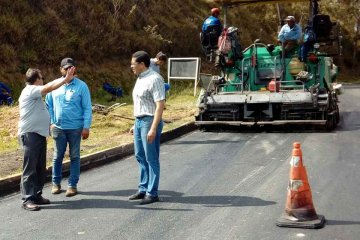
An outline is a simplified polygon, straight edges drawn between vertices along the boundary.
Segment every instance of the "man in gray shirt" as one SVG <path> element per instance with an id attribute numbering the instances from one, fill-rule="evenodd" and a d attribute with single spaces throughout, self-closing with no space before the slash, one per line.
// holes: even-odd
<path id="1" fill-rule="evenodd" d="M 167 59 L 167 55 L 160 51 L 161 52 L 157 53 L 156 57 L 150 59 L 150 63 L 149 68 L 158 73 L 159 75 L 160 73 L 160 66 L 166 63 Z"/>
<path id="2" fill-rule="evenodd" d="M 58 88 L 72 79 L 75 70 L 74 66 L 68 73 L 65 78 L 59 81 L 54 81 L 44 85 L 43 84 L 44 77 L 39 69 L 29 69 L 26 73 L 26 87 L 23 89 L 19 98 L 19 106 L 20 116 L 18 132 L 19 142 L 23 150 L 24 155 L 22 176 L 20 184 L 23 202 L 22 207 L 26 210 L 35 211 L 41 208 L 37 205 L 50 204 L 50 201 L 42 196 L 42 190 L 44 185 L 46 174 L 46 150 L 47 148 L 46 139 L 49 135 L 50 117 L 42 98 L 46 94 Z"/>

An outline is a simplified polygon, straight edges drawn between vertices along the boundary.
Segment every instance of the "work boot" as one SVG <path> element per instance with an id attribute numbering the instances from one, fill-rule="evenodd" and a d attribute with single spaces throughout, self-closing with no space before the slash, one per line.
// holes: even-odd
<path id="1" fill-rule="evenodd" d="M 61 186 L 56 184 L 53 184 L 51 192 L 53 194 L 60 194 L 61 192 Z"/>
<path id="2" fill-rule="evenodd" d="M 150 204 L 156 202 L 160 201 L 159 197 L 158 196 L 154 196 L 146 195 L 140 202 L 139 204 L 142 205 Z"/>
<path id="3" fill-rule="evenodd" d="M 45 205 L 50 204 L 50 200 L 46 198 L 45 198 L 40 195 L 41 196 L 38 196 L 35 202 L 35 204 L 41 205 Z"/>
<path id="4" fill-rule="evenodd" d="M 146 195 L 145 192 L 138 192 L 134 194 L 130 196 L 129 195 L 129 200 L 136 200 L 143 199 L 145 196 Z"/>
<path id="5" fill-rule="evenodd" d="M 77 188 L 72 187 L 68 187 L 68 188 L 65 195 L 67 197 L 71 197 L 77 195 Z"/>
<path id="6" fill-rule="evenodd" d="M 36 211 L 40 210 L 40 207 L 38 205 L 31 201 L 26 201 L 28 202 L 24 202 L 22 205 L 22 208 L 29 211 Z"/>

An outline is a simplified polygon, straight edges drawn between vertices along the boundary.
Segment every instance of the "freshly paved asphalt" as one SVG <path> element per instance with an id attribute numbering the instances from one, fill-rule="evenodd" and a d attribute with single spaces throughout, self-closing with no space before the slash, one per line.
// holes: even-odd
<path id="1" fill-rule="evenodd" d="M 360 233 L 360 167 L 359 163 L 360 155 L 359 145 L 360 139 L 360 87 L 354 86 L 344 90 L 345 94 L 340 97 L 340 109 L 342 116 L 339 128 L 332 132 L 297 131 L 289 132 L 207 132 L 195 131 L 161 146 L 161 174 L 160 192 L 161 202 L 143 206 L 127 200 L 128 196 L 136 191 L 138 171 L 135 159 L 131 157 L 82 173 L 79 186 L 80 194 L 72 198 L 66 198 L 63 193 L 59 195 L 50 195 L 50 185 L 44 189 L 44 196 L 50 198 L 53 204 L 46 206 L 39 212 L 29 212 L 20 208 L 21 201 L 19 193 L 0 199 L 0 239 L 197 239 L 325 239 L 359 239 Z M 292 143 L 299 140 L 302 147 L 304 163 L 306 167 L 316 210 L 319 214 L 325 215 L 327 221 L 324 228 L 316 230 L 276 227 L 275 222 L 284 211 L 289 174 Z M 66 186 L 66 178 L 62 183 Z"/>

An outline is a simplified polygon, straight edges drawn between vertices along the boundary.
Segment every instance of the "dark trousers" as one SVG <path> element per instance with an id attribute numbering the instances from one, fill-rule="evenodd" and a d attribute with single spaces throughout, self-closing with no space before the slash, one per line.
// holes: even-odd
<path id="1" fill-rule="evenodd" d="M 23 164 L 23 169 L 20 187 L 21 188 L 22 198 L 24 202 L 29 201 L 36 201 L 37 197 L 41 196 L 43 187 L 45 182 L 46 174 L 46 152 L 47 148 L 46 137 L 40 135 L 32 132 L 28 132 L 20 135 L 20 139 L 19 140 L 23 150 L 24 155 Z"/>

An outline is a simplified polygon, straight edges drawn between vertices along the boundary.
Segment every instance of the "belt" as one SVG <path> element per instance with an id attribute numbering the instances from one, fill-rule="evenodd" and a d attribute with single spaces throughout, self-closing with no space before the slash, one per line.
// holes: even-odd
<path id="1" fill-rule="evenodd" d="M 150 115 L 143 115 L 141 116 L 136 116 L 136 119 L 141 119 L 145 117 L 154 117 Z"/>

